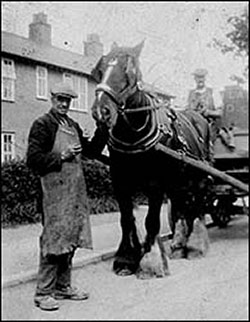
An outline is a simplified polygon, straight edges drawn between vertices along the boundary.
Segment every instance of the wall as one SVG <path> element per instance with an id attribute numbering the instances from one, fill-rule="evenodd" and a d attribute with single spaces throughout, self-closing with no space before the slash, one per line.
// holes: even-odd
<path id="1" fill-rule="evenodd" d="M 224 112 L 223 116 L 224 122 L 226 126 L 230 126 L 233 122 L 236 127 L 237 127 L 241 129 L 248 129 L 249 123 L 249 117 L 248 96 L 248 92 L 239 86 L 226 86 L 224 91 L 223 94 Z"/>
<path id="2" fill-rule="evenodd" d="M 45 113 L 50 109 L 50 99 L 48 94 L 48 100 L 36 99 L 36 63 L 14 59 L 15 63 L 16 76 L 15 93 L 15 102 L 2 101 L 2 131 L 15 131 L 16 147 L 15 146 L 16 156 L 24 157 L 26 152 L 28 135 L 31 126 L 34 120 Z M 75 119 L 83 128 L 86 127 L 92 136 L 94 131 L 95 125 L 91 115 L 91 105 L 94 100 L 94 95 L 95 83 L 90 81 L 88 84 L 88 103 L 89 109 L 88 113 L 84 112 L 72 111 L 69 112 L 69 116 Z M 61 81 L 64 70 L 57 70 L 52 67 L 48 67 L 48 89 L 51 84 Z"/>

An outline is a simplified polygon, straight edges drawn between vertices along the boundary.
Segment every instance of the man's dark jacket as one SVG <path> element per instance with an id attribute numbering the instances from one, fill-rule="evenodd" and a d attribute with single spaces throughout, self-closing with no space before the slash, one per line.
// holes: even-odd
<path id="1" fill-rule="evenodd" d="M 51 109 L 50 111 L 34 121 L 31 127 L 28 140 L 27 161 L 27 165 L 41 176 L 43 176 L 50 172 L 60 171 L 62 166 L 61 154 L 52 151 L 56 135 L 60 121 L 60 115 L 55 110 Z M 74 126 L 78 132 L 82 147 L 82 155 L 90 158 L 94 158 L 98 157 L 107 143 L 108 135 L 108 131 L 106 127 L 97 127 L 94 135 L 91 141 L 90 141 L 84 136 L 79 124 L 66 115 L 65 118 L 69 124 Z"/>

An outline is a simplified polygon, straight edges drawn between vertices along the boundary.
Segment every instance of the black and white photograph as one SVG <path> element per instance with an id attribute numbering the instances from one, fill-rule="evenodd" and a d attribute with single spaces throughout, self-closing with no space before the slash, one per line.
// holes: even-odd
<path id="1" fill-rule="evenodd" d="M 248 71 L 249 1 L 1 1 L 1 8 L 1 121 L 1 286 L 1 321 L 74 321 L 120 320 L 171 321 L 249 321 L 249 76 Z"/>

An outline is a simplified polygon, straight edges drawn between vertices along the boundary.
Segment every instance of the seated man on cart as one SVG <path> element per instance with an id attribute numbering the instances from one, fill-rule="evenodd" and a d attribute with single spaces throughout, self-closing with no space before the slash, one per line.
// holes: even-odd
<path id="1" fill-rule="evenodd" d="M 211 141 L 213 146 L 218 136 L 222 141 L 230 150 L 234 150 L 235 148 L 234 140 L 232 131 L 222 126 L 222 101 L 220 95 L 213 95 L 213 89 L 206 86 L 205 81 L 208 73 L 206 69 L 198 69 L 193 73 L 197 88 L 190 90 L 188 98 L 188 108 L 198 112 L 207 119 L 210 125 L 211 135 Z"/>

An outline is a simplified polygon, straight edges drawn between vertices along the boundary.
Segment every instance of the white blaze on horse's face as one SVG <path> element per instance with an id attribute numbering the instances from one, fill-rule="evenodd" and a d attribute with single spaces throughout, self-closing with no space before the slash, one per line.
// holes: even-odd
<path id="1" fill-rule="evenodd" d="M 97 121 L 101 121 L 102 118 L 100 106 L 101 97 L 103 93 L 104 92 L 97 92 L 96 95 L 95 101 L 92 108 L 92 114 L 95 120 Z"/>
<path id="2" fill-rule="evenodd" d="M 95 120 L 99 122 L 107 122 L 108 118 L 111 122 L 117 118 L 117 111 L 122 108 L 126 99 L 126 89 L 134 83 L 137 77 L 136 73 L 137 71 L 133 62 L 138 61 L 139 56 L 144 45 L 144 40 L 140 43 L 133 48 L 119 47 L 113 48 L 110 53 L 100 59 L 96 67 L 93 72 L 93 76 L 95 74 L 97 82 L 101 82 L 97 85 L 96 92 L 96 97 L 92 109 L 92 115 Z M 116 117 L 113 117 L 115 113 Z"/>
<path id="3" fill-rule="evenodd" d="M 117 106 L 107 94 L 103 92 L 99 92 L 98 94 L 97 92 L 97 96 L 92 113 L 95 120 L 99 122 L 104 123 L 110 128 L 116 123 L 117 115 Z M 98 101 L 98 96 L 100 96 L 101 101 Z"/>
<path id="4" fill-rule="evenodd" d="M 108 66 L 103 76 L 101 83 L 97 85 L 96 90 L 96 97 L 93 110 L 93 115 L 96 120 L 101 122 L 105 122 L 108 126 L 111 126 L 112 120 L 114 120 L 115 116 L 114 114 L 116 109 L 114 103 L 106 93 L 107 92 L 112 92 L 112 88 L 109 85 L 109 80 L 111 76 L 115 66 L 119 63 L 117 58 L 114 58 L 109 61 L 107 66 Z"/>
<path id="5" fill-rule="evenodd" d="M 118 59 L 116 58 L 111 59 L 108 63 L 108 67 L 105 73 L 104 74 L 103 78 L 101 83 L 106 85 L 107 83 L 108 85 L 108 81 L 114 68 L 117 64 L 118 63 Z"/>

